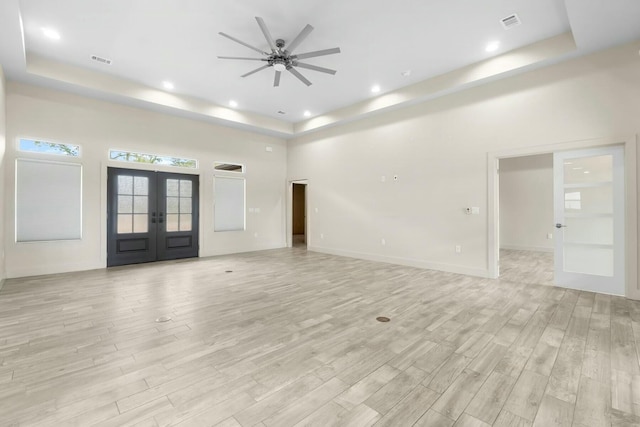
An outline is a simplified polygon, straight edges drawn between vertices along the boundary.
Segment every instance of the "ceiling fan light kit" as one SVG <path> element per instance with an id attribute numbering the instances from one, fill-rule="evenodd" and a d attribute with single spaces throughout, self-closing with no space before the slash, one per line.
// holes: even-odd
<path id="1" fill-rule="evenodd" d="M 340 53 L 340 47 L 310 52 L 295 54 L 294 51 L 311 32 L 314 28 L 307 24 L 288 46 L 285 46 L 285 42 L 282 38 L 274 40 L 262 18 L 256 16 L 256 20 L 270 48 L 271 52 L 269 53 L 229 35 L 225 33 L 221 32 L 219 34 L 233 41 L 262 54 L 263 58 L 218 56 L 219 59 L 226 59 L 260 61 L 268 63 L 241 76 L 243 78 L 270 67 L 273 67 L 275 71 L 273 87 L 278 87 L 280 83 L 281 73 L 285 71 L 289 72 L 306 85 L 309 86 L 313 83 L 300 73 L 296 68 L 302 68 L 325 73 L 335 75 L 336 71 L 331 69 L 305 63 L 299 62 L 300 59 L 304 59 Z"/>

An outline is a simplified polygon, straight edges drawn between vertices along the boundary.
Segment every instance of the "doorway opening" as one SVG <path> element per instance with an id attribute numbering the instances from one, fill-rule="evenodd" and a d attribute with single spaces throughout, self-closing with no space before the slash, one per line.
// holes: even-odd
<path id="1" fill-rule="evenodd" d="M 307 216 L 306 212 L 307 208 L 306 195 L 306 184 L 298 183 L 292 183 L 292 230 L 291 241 L 293 247 L 302 248 L 307 248 Z"/>
<path id="2" fill-rule="evenodd" d="M 193 175 L 118 168 L 109 167 L 107 173 L 107 266 L 114 266 L 183 258 L 197 257 L 199 249 L 198 239 L 199 209 L 199 175 Z"/>
<path id="3" fill-rule="evenodd" d="M 553 223 L 554 285 L 562 287 L 608 294 L 621 295 L 634 299 L 640 299 L 637 263 L 637 208 L 636 138 L 594 139 L 488 153 L 488 278 L 501 278 L 500 246 L 500 180 L 504 180 L 501 169 L 505 159 L 549 153 L 553 153 L 553 195 L 554 216 Z"/>
<path id="4" fill-rule="evenodd" d="M 554 231 L 553 164 L 553 153 L 499 159 L 499 252 L 500 280 L 554 286 L 554 246 L 553 235 Z"/>

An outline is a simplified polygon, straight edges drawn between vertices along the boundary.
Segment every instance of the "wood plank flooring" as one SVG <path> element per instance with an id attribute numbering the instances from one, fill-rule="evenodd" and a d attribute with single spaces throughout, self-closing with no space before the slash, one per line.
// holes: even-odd
<path id="1" fill-rule="evenodd" d="M 0 425 L 49 426 L 281 426 L 640 426 L 640 372 L 638 345 L 640 338 L 640 303 L 625 299 L 510 280 L 492 280 L 325 255 L 292 248 L 220 257 L 123 267 L 77 273 L 8 280 L 0 293 Z M 391 317 L 390 323 L 377 323 L 376 316 Z M 167 323 L 154 322 L 159 316 L 171 316 Z"/>

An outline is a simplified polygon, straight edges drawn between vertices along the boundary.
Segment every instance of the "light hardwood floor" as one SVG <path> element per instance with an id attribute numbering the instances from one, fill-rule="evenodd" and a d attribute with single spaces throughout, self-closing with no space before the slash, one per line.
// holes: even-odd
<path id="1" fill-rule="evenodd" d="M 64 425 L 143 426 L 167 425 L 272 426 L 583 426 L 640 426 L 640 370 L 637 341 L 640 337 L 640 303 L 621 298 L 505 280 L 491 280 L 312 253 L 293 248 L 213 258 L 143 265 L 7 281 L 0 293 L 0 425 L 60 426 Z M 154 320 L 163 314 L 173 318 L 164 324 Z M 376 316 L 390 316 L 388 324 L 375 321 Z"/>
<path id="2" fill-rule="evenodd" d="M 554 286 L 554 256 L 553 252 L 500 249 L 500 274 L 501 280 L 514 281 L 520 283 L 536 284 Z"/>

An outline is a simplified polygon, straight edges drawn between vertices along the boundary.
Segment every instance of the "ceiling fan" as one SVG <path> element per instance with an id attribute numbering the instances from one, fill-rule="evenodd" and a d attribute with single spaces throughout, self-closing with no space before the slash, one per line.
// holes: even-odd
<path id="1" fill-rule="evenodd" d="M 335 70 L 301 62 L 298 60 L 309 58 L 340 53 L 340 47 L 298 54 L 293 53 L 298 46 L 309 34 L 315 28 L 307 24 L 291 43 L 285 48 L 285 41 L 282 39 L 273 39 L 263 19 L 259 17 L 255 18 L 272 52 L 266 52 L 256 47 L 246 43 L 223 32 L 218 33 L 227 38 L 264 55 L 266 57 L 260 58 L 217 56 L 220 59 L 227 59 L 259 61 L 268 63 L 241 76 L 246 77 L 264 69 L 271 67 L 275 68 L 274 87 L 279 86 L 282 71 L 288 71 L 309 87 L 312 83 L 296 69 L 298 67 L 334 75 L 337 71 Z"/>

